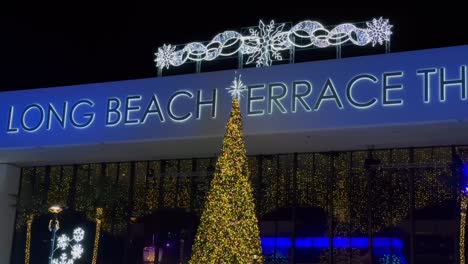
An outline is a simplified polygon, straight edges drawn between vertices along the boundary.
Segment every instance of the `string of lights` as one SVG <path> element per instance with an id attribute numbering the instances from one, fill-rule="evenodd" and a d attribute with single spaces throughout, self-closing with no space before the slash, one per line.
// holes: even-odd
<path id="1" fill-rule="evenodd" d="M 450 148 L 423 148 L 414 150 L 414 160 L 410 162 L 408 149 L 379 150 L 373 151 L 374 158 L 381 160 L 382 170 L 378 170 L 373 182 L 369 182 L 366 169 L 364 164 L 368 153 L 364 151 L 338 153 L 334 160 L 335 180 L 331 186 L 327 186 L 327 178 L 331 174 L 330 155 L 326 153 L 305 153 L 297 155 L 297 187 L 293 187 L 291 179 L 294 158 L 292 154 L 265 156 L 260 157 L 263 165 L 259 166 L 259 157 L 249 157 L 251 179 L 259 196 L 256 207 L 259 218 L 274 212 L 279 208 L 291 207 L 293 201 L 290 197 L 296 196 L 298 206 L 303 207 L 317 208 L 334 217 L 335 225 L 332 231 L 334 235 L 338 225 L 349 226 L 349 230 L 341 229 L 343 236 L 359 235 L 371 233 L 377 235 L 382 231 L 391 228 L 399 228 L 408 218 L 410 207 L 407 197 L 414 194 L 416 210 L 442 205 L 451 199 L 454 179 L 449 167 L 451 156 Z M 210 180 L 208 171 L 211 163 L 210 159 L 197 159 L 193 169 L 192 160 L 136 162 L 136 184 L 142 185 L 135 190 L 134 216 L 138 218 L 158 209 L 159 205 L 169 208 L 188 208 L 192 204 L 193 212 L 199 214 L 205 199 Z M 111 219 L 115 223 L 128 223 L 126 213 L 129 209 L 127 203 L 115 203 L 114 199 L 128 199 L 128 191 L 116 194 L 125 188 L 128 190 L 128 178 L 122 177 L 117 181 L 116 176 L 118 172 L 116 163 L 107 164 L 102 204 L 106 213 L 105 220 Z M 23 188 L 20 197 L 19 214 L 26 216 L 33 212 L 40 215 L 44 213 L 40 206 L 26 208 L 57 188 L 47 190 L 44 185 L 45 179 L 44 167 L 23 168 Z M 77 200 L 77 210 L 84 213 L 95 210 L 96 199 L 94 195 L 87 195 L 88 175 L 84 170 L 77 178 L 80 185 Z M 188 196 L 186 192 L 191 192 L 187 185 L 192 170 L 197 172 L 193 187 L 193 193 Z M 394 164 L 428 164 L 433 160 L 436 167 L 392 166 Z M 100 232 L 111 232 L 111 222 L 107 223 L 107 229 L 104 229 L 104 218 L 99 222 Z M 410 177 L 415 178 L 415 188 L 412 194 L 408 186 Z M 118 226 L 114 224 L 113 234 L 121 236 L 125 235 Z M 333 211 L 327 212 L 327 203 L 331 200 L 335 206 Z M 37 190 L 34 196 L 27 196 L 24 192 L 33 189 Z M 27 230 L 27 221 L 23 221 L 18 230 Z M 112 219 L 108 214 L 115 208 L 117 212 Z M 366 217 L 368 210 L 372 211 L 372 219 Z M 147 165 L 153 171 L 148 178 Z M 102 164 L 94 164 L 92 168 L 99 168 Z M 370 197 L 368 193 L 368 187 L 372 187 Z M 159 178 L 159 173 L 164 173 L 163 179 Z M 35 183 L 30 178 L 36 174 Z M 120 166 L 120 171 L 126 170 L 124 166 Z M 163 162 L 166 169 L 161 171 Z M 180 162 L 180 170 L 176 169 Z M 411 177 L 410 171 L 415 171 Z M 96 170 L 93 175 L 101 171 Z M 354 253 L 352 258 L 358 257 Z M 162 196 L 158 195 L 161 189 Z"/>
<path id="2" fill-rule="evenodd" d="M 461 212 L 460 213 L 460 233 L 459 246 L 460 264 L 465 264 L 465 240 L 466 220 L 466 214 L 468 203 L 468 198 L 465 193 L 462 193 L 462 196 L 460 208 Z"/>
<path id="3" fill-rule="evenodd" d="M 96 227 L 94 243 L 93 251 L 92 264 L 96 264 L 97 262 L 99 249 L 99 245 L 101 230 L 101 225 L 103 217 L 104 211 L 103 213 L 103 208 L 96 208 Z"/>
<path id="4" fill-rule="evenodd" d="M 27 222 L 26 240 L 25 253 L 25 264 L 29 264 L 30 263 L 30 259 L 31 253 L 30 255 L 31 245 L 32 227 L 33 220 L 34 218 L 34 214 L 30 214 L 28 217 Z"/>

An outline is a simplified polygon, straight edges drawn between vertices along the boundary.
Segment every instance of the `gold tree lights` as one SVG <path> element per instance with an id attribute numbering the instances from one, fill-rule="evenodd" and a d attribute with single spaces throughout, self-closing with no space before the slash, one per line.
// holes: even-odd
<path id="1" fill-rule="evenodd" d="M 249 177 L 248 163 L 243 138 L 241 113 L 238 99 L 234 99 L 224 138 L 221 156 L 217 160 L 215 171 L 207 197 L 192 250 L 191 264 L 248 263 L 263 263 L 261 252 L 259 233 L 252 188 Z"/>

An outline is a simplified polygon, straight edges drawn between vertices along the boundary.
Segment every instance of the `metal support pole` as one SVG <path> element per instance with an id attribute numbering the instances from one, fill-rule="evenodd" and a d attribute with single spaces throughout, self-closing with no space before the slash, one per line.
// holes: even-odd
<path id="1" fill-rule="evenodd" d="M 238 52 L 238 69 L 242 69 L 243 67 L 243 54 L 240 52 Z"/>
<path id="2" fill-rule="evenodd" d="M 157 77 L 162 77 L 162 71 L 163 67 L 158 67 L 157 70 Z"/>
<path id="3" fill-rule="evenodd" d="M 293 45 L 291 45 L 289 52 L 290 50 L 290 62 L 291 64 L 295 63 L 295 46 Z M 295 37 L 292 34 L 291 39 L 293 42 Z"/>
<path id="4" fill-rule="evenodd" d="M 55 246 L 56 234 L 58 226 L 57 214 L 53 214 L 53 218 L 50 223 L 50 230 L 52 233 L 51 244 L 49 258 L 49 264 L 52 264 L 53 256 L 55 249 L 54 251 Z"/>
<path id="5" fill-rule="evenodd" d="M 385 41 L 385 53 L 390 53 L 391 51 L 391 42 L 389 41 Z"/>
<path id="6" fill-rule="evenodd" d="M 342 51 L 341 53 L 341 45 L 337 45 L 336 48 L 336 57 L 337 59 L 341 59 L 342 56 L 341 55 Z"/>

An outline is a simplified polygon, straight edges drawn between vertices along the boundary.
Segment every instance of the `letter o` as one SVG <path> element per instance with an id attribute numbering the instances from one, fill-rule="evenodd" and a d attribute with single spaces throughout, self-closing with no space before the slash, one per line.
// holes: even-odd
<path id="1" fill-rule="evenodd" d="M 38 130 L 43 124 L 45 119 L 44 118 L 45 114 L 45 110 L 44 109 L 41 105 L 37 104 L 30 104 L 23 112 L 21 118 L 21 125 L 24 130 L 28 132 L 34 132 Z M 40 118 L 39 122 L 35 125 L 33 126 L 29 126 L 26 124 L 26 120 L 25 120 L 28 113 L 36 108 L 38 110 L 40 114 Z"/>

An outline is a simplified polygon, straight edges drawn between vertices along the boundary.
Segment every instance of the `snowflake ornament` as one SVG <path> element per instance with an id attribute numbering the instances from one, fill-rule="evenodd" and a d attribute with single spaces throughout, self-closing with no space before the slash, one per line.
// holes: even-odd
<path id="1" fill-rule="evenodd" d="M 233 99 L 235 99 L 240 100 L 242 93 L 242 92 L 246 90 L 246 86 L 244 84 L 241 79 L 241 75 L 238 76 L 240 77 L 234 77 L 234 79 L 231 86 L 227 88 L 226 88 Z"/>
<path id="2" fill-rule="evenodd" d="M 73 232 L 73 239 L 77 242 L 78 242 L 82 241 L 84 237 L 84 233 L 85 233 L 83 229 L 81 228 L 76 228 Z"/>
<path id="3" fill-rule="evenodd" d="M 381 17 L 378 19 L 373 18 L 372 22 L 368 22 L 366 23 L 368 27 L 366 31 L 368 35 L 373 47 L 378 43 L 382 45 L 384 41 L 390 41 L 390 36 L 392 33 L 391 28 L 394 26 L 389 24 L 388 25 L 389 21 L 388 19 L 384 19 Z"/>
<path id="4" fill-rule="evenodd" d="M 64 250 L 68 247 L 70 240 L 70 238 L 63 234 L 57 239 L 57 247 L 63 250 Z"/>
<path id="5" fill-rule="evenodd" d="M 176 47 L 169 44 L 169 45 L 164 44 L 163 47 L 158 48 L 158 52 L 154 54 L 156 55 L 156 57 L 155 61 L 158 68 L 162 68 L 166 67 L 166 69 L 168 69 L 170 65 L 175 65 L 177 60 L 175 50 Z"/>
<path id="6" fill-rule="evenodd" d="M 283 31 L 285 24 L 283 23 L 276 25 L 272 19 L 269 24 L 266 24 L 260 19 L 258 30 L 253 28 L 249 29 L 250 39 L 246 39 L 246 45 L 251 47 L 249 49 L 245 49 L 252 53 L 248 58 L 246 64 L 252 63 L 255 61 L 257 67 L 266 66 L 271 66 L 273 61 L 278 61 L 283 59 L 280 51 L 289 48 L 290 44 L 288 41 L 288 33 Z"/>
<path id="7" fill-rule="evenodd" d="M 68 257 L 66 253 L 62 253 L 59 259 L 54 259 L 52 260 L 52 264 L 72 264 L 74 263 L 73 259 L 68 259 Z"/>
<path id="8" fill-rule="evenodd" d="M 77 244 L 72 246 L 71 254 L 73 259 L 77 259 L 81 258 L 82 254 L 83 254 L 84 250 L 81 244 Z"/>

